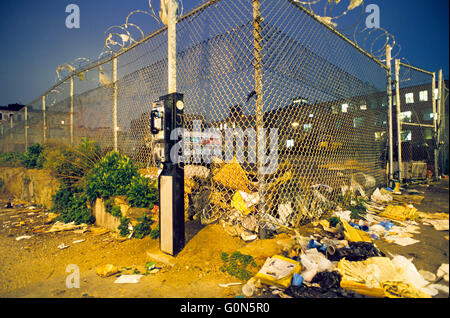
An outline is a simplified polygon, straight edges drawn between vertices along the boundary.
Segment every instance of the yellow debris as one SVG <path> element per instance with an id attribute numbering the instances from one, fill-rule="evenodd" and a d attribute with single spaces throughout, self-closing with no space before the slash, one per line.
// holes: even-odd
<path id="1" fill-rule="evenodd" d="M 118 267 L 111 264 L 108 264 L 97 268 L 96 273 L 100 276 L 104 277 L 108 277 L 117 273 L 119 272 Z"/>
<path id="2" fill-rule="evenodd" d="M 356 242 L 372 242 L 372 240 L 370 236 L 365 232 L 352 227 L 348 222 L 342 221 L 343 227 L 344 227 L 344 231 L 345 239 L 349 241 Z"/>
<path id="3" fill-rule="evenodd" d="M 380 217 L 384 217 L 393 220 L 402 221 L 409 220 L 413 220 L 417 218 L 418 217 L 417 213 L 417 209 L 413 207 L 409 207 L 409 206 L 405 204 L 400 206 L 388 205 L 385 210 L 379 214 Z"/>
<path id="4" fill-rule="evenodd" d="M 237 161 L 235 157 L 234 157 L 232 162 L 226 164 L 214 175 L 212 179 L 216 182 L 225 187 L 235 190 L 241 190 L 246 192 L 250 192 L 249 187 L 250 183 L 245 172 Z"/>

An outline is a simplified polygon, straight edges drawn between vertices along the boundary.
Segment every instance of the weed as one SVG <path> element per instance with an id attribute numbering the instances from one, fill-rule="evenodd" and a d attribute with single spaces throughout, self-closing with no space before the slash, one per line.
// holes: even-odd
<path id="1" fill-rule="evenodd" d="M 255 267 L 257 266 L 252 256 L 243 254 L 237 251 L 235 251 L 229 257 L 228 253 L 223 252 L 221 255 L 222 261 L 223 259 L 224 264 L 221 268 L 222 272 L 226 272 L 235 277 L 243 281 L 250 279 L 252 275 L 247 269 L 248 265 Z"/>

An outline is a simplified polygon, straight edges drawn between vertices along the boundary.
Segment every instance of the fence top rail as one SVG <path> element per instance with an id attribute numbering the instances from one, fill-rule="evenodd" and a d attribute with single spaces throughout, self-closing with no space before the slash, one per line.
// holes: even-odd
<path id="1" fill-rule="evenodd" d="M 410 68 L 416 71 L 431 75 L 435 75 L 435 73 L 433 72 L 428 71 L 421 69 L 420 68 L 409 65 L 400 61 L 399 60 L 399 65 L 405 67 Z"/>
<path id="2" fill-rule="evenodd" d="M 82 73 L 88 71 L 111 61 L 154 37 L 167 30 L 167 26 L 165 26 L 148 35 L 141 40 L 128 47 L 123 49 L 119 52 L 111 54 L 111 56 L 103 58 L 83 67 L 77 69 L 59 81 L 38 97 L 26 105 L 31 105 L 69 79 L 74 76 L 77 76 Z M 334 28 L 321 21 L 310 11 L 293 0 L 286 0 L 300 10 L 312 18 L 318 23 L 322 25 L 366 56 L 378 64 L 379 66 L 388 71 L 388 67 L 374 56 L 360 47 Z M 187 19 L 208 7 L 223 0 L 209 0 L 178 19 L 177 22 L 181 22 Z M 428 73 L 430 72 L 424 71 L 422 71 Z"/>

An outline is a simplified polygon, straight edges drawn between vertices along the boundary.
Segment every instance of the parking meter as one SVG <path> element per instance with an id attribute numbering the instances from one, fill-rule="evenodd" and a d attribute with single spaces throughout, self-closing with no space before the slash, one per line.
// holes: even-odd
<path id="1" fill-rule="evenodd" d="M 180 142 L 182 137 L 177 137 L 174 141 L 170 138 L 173 130 L 177 128 L 183 128 L 183 107 L 184 109 L 183 95 L 178 93 L 174 93 L 160 97 L 153 105 L 151 113 L 151 131 L 154 137 L 154 143 L 157 160 L 162 164 L 162 170 L 158 178 L 159 188 L 160 215 L 159 216 L 160 240 L 160 250 L 165 253 L 172 255 L 178 254 L 185 246 L 184 197 L 184 174 L 183 163 L 176 162 L 172 162 L 170 152 L 176 143 Z"/>

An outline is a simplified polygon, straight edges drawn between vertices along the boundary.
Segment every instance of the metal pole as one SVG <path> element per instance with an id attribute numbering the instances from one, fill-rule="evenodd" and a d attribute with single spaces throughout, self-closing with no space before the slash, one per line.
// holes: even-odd
<path id="1" fill-rule="evenodd" d="M 439 180 L 439 174 L 438 159 L 439 153 L 437 147 L 439 142 L 437 136 L 438 136 L 437 125 L 437 115 L 436 104 L 438 96 L 437 95 L 435 99 L 436 78 L 436 74 L 434 73 L 433 72 L 432 79 L 432 105 L 434 133 L 435 144 L 434 149 L 434 163 L 435 181 Z"/>
<path id="2" fill-rule="evenodd" d="M 113 84 L 113 129 L 114 147 L 114 151 L 118 152 L 118 138 L 117 133 L 118 135 L 117 116 L 117 58 L 116 56 L 113 60 L 113 80 L 112 78 Z"/>
<path id="3" fill-rule="evenodd" d="M 446 125 L 445 102 L 445 86 L 442 68 L 439 72 L 439 90 L 438 121 L 439 126 L 438 133 L 438 142 L 440 143 L 443 141 L 445 144 L 445 136 L 443 139 L 443 135 L 447 128 Z M 444 151 L 439 151 L 441 173 L 445 173 L 445 160 L 446 152 L 444 147 Z"/>
<path id="4" fill-rule="evenodd" d="M 262 213 L 265 205 L 265 198 L 264 194 L 265 190 L 263 175 L 261 172 L 264 163 L 262 160 L 265 155 L 261 150 L 266 148 L 260 142 L 266 142 L 266 140 L 260 140 L 260 134 L 264 126 L 263 116 L 262 85 L 262 54 L 261 21 L 260 0 L 253 0 L 253 23 L 254 43 L 255 79 L 256 107 L 256 118 L 257 146 L 258 150 L 257 155 L 257 179 L 259 184 L 258 189 L 260 200 L 260 210 Z"/>
<path id="5" fill-rule="evenodd" d="M 42 96 L 42 101 L 43 119 L 43 143 L 46 143 L 46 139 L 47 137 L 46 132 L 47 128 L 46 121 L 46 100 L 45 96 L 46 95 Z"/>
<path id="6" fill-rule="evenodd" d="M 28 149 L 28 106 L 25 106 L 25 153 Z"/>
<path id="7" fill-rule="evenodd" d="M 176 13 L 178 5 L 175 1 L 169 0 L 168 3 L 168 94 L 175 93 L 177 90 L 176 57 Z"/>
<path id="8" fill-rule="evenodd" d="M 391 53 L 392 49 L 390 45 L 386 45 L 386 64 L 388 68 L 387 73 L 387 84 L 388 106 L 389 138 L 389 180 L 393 180 L 393 134 L 392 103 L 392 80 Z"/>
<path id="9" fill-rule="evenodd" d="M 397 104 L 396 108 L 397 130 L 397 135 L 398 157 L 399 180 L 401 183 L 403 180 L 404 172 L 403 174 L 402 155 L 402 147 L 401 134 L 402 126 L 400 114 L 401 113 L 401 109 L 400 100 L 401 102 L 400 93 L 399 76 L 400 64 L 400 60 L 396 58 L 395 63 L 395 70 L 396 98 Z"/>
<path id="10" fill-rule="evenodd" d="M 74 125 L 73 127 L 74 121 L 73 122 L 74 107 L 73 89 L 74 87 L 73 76 L 71 76 L 70 79 L 70 143 L 72 146 L 74 141 L 73 139 Z"/>

